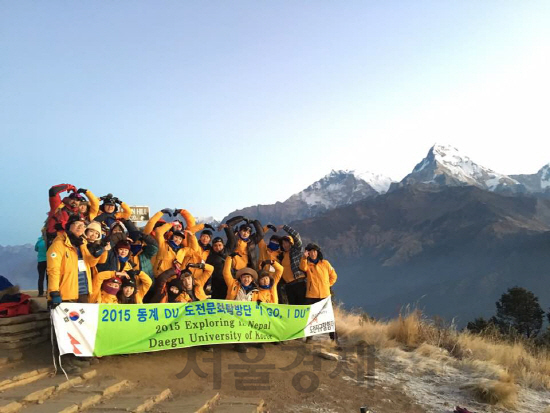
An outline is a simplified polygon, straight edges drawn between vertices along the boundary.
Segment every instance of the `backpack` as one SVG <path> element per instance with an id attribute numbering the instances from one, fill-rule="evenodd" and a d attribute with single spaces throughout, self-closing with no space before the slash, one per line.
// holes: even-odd
<path id="1" fill-rule="evenodd" d="M 26 294 L 13 294 L 15 295 L 5 296 L 3 298 L 9 297 L 9 301 L 1 302 L 0 305 L 0 318 L 4 318 L 30 314 L 31 306 L 31 297 Z"/>

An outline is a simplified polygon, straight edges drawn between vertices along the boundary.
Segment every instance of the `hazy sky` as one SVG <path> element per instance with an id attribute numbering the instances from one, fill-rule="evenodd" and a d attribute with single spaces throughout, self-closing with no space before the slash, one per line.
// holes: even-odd
<path id="1" fill-rule="evenodd" d="M 109 191 L 130 204 L 150 205 L 154 211 L 166 207 L 185 207 L 196 215 L 221 217 L 240 207 L 284 200 L 334 169 L 364 169 L 401 179 L 424 157 L 433 142 L 451 144 L 478 163 L 502 173 L 534 173 L 550 160 L 550 23 L 550 1 L 538 1 L 271 1 L 0 1 L 0 168 L 2 181 L 0 245 L 34 242 L 48 209 L 47 189 L 65 181 L 103 195 Z"/>

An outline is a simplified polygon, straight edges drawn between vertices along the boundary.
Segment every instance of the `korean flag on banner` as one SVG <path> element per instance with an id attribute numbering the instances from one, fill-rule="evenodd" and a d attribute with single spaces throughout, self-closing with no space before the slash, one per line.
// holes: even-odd
<path id="1" fill-rule="evenodd" d="M 89 357 L 93 356 L 98 324 L 98 315 L 99 305 L 95 304 L 67 303 L 62 303 L 51 311 L 52 318 L 60 354 L 72 354 L 83 357 Z"/>

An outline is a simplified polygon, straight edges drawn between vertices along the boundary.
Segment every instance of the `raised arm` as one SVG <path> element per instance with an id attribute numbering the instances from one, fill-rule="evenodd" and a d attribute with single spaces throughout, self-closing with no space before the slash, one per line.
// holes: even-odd
<path id="1" fill-rule="evenodd" d="M 120 204 L 122 211 L 116 213 L 116 218 L 119 219 L 128 219 L 131 217 L 132 211 L 130 207 L 124 202 L 121 202 Z"/>
<path id="2" fill-rule="evenodd" d="M 234 281 L 231 271 L 233 261 L 232 257 L 228 256 L 225 261 L 223 271 L 223 277 L 226 284 L 230 288 Z"/>
<path id="3" fill-rule="evenodd" d="M 90 204 L 89 211 L 89 216 L 90 220 L 92 220 L 98 215 L 99 211 L 99 199 L 89 190 L 85 190 L 85 194 L 88 199 Z"/>
<path id="4" fill-rule="evenodd" d="M 143 233 L 148 235 L 151 234 L 156 224 L 164 214 L 162 211 L 158 212 L 152 216 L 145 226 L 143 230 Z"/>
<path id="5" fill-rule="evenodd" d="M 283 228 L 293 239 L 294 242 L 293 247 L 296 248 L 301 248 L 302 246 L 302 242 L 300 234 L 295 230 L 291 227 L 287 225 L 284 225 Z"/>
<path id="6" fill-rule="evenodd" d="M 264 231 L 260 221 L 256 220 L 255 219 L 252 223 L 255 229 L 255 233 L 253 237 L 254 242 L 257 244 L 264 238 Z"/>

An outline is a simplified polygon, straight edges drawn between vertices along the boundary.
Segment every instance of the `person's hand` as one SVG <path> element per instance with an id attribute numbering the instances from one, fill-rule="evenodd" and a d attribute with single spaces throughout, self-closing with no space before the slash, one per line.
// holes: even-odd
<path id="1" fill-rule="evenodd" d="M 164 214 L 166 214 L 171 217 L 172 215 L 173 217 L 173 211 L 169 208 L 165 208 L 160 211 Z"/>
<path id="2" fill-rule="evenodd" d="M 260 267 L 262 268 L 267 265 L 273 265 L 274 261 L 272 260 L 266 260 L 262 261 L 262 262 Z"/>
<path id="3" fill-rule="evenodd" d="M 284 226 L 285 225 L 280 225 L 276 227 L 278 231 L 279 230 L 283 230 Z"/>
<path id="4" fill-rule="evenodd" d="M 251 220 L 249 218 L 243 217 L 243 218 L 242 220 L 248 224 L 250 224 Z"/>
<path id="5" fill-rule="evenodd" d="M 127 272 L 128 278 L 134 278 L 138 275 L 140 271 L 136 270 L 128 270 Z"/>
<path id="6" fill-rule="evenodd" d="M 183 231 L 183 232 L 191 235 L 192 236 L 195 234 L 191 231 L 186 229 L 186 230 Z"/>
<path id="7" fill-rule="evenodd" d="M 68 184 L 67 189 L 68 193 L 69 191 L 72 192 L 77 192 L 77 188 L 73 185 Z"/>
<path id="8" fill-rule="evenodd" d="M 310 253 L 309 251 L 304 251 L 303 256 L 306 258 L 308 258 Z"/>
<path id="9" fill-rule="evenodd" d="M 110 243 L 107 243 L 104 248 L 106 252 L 107 251 L 110 251 L 112 248 Z"/>
<path id="10" fill-rule="evenodd" d="M 240 256 L 242 255 L 237 252 L 234 252 L 229 255 L 229 256 L 233 258 L 236 256 L 242 257 Z"/>
<path id="11" fill-rule="evenodd" d="M 195 268 L 202 269 L 202 271 L 205 267 L 205 264 L 203 263 L 189 263 L 187 266 L 187 268 Z"/>
<path id="12" fill-rule="evenodd" d="M 212 225 L 208 224 L 204 224 L 204 228 L 211 229 L 209 230 L 215 231 L 215 229 Z"/>
<path id="13" fill-rule="evenodd" d="M 127 272 L 125 271 L 121 271 L 123 272 L 115 272 L 115 275 L 119 277 L 122 277 L 129 278 L 129 276 Z"/>
<path id="14" fill-rule="evenodd" d="M 81 188 L 80 187 L 77 191 L 77 193 L 84 194 L 87 192 L 87 189 Z"/>
<path id="15" fill-rule="evenodd" d="M 273 225 L 272 224 L 268 224 L 267 227 L 268 228 L 272 230 L 273 232 L 277 232 L 277 228 Z"/>
<path id="16" fill-rule="evenodd" d="M 121 204 L 123 202 L 119 200 L 120 199 L 116 197 L 113 197 L 113 201 L 117 204 Z"/>
<path id="17" fill-rule="evenodd" d="M 227 224 L 223 224 L 223 223 L 218 226 L 218 231 L 222 231 L 223 229 L 228 227 L 228 225 Z"/>
<path id="18" fill-rule="evenodd" d="M 51 301 L 51 308 L 53 309 L 55 308 L 62 303 L 62 299 L 60 293 L 57 291 L 53 291 L 50 293 Z"/>

